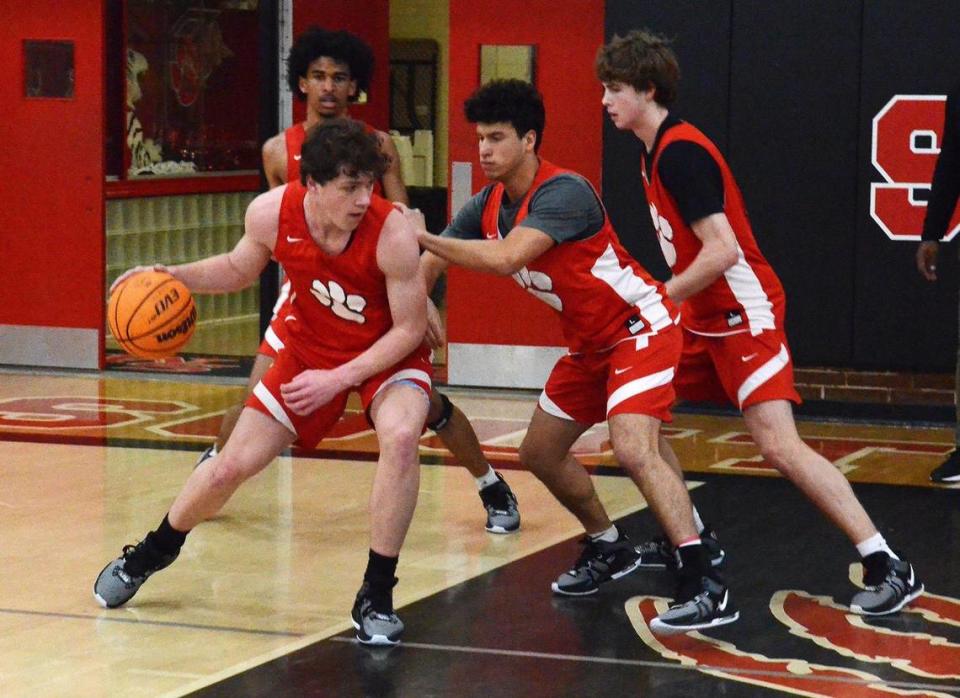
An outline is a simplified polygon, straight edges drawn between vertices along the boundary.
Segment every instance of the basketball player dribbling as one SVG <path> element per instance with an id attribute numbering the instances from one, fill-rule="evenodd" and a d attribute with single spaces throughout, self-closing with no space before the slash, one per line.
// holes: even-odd
<path id="1" fill-rule="evenodd" d="M 301 147 L 309 129 L 328 120 L 349 117 L 349 105 L 363 92 L 369 91 L 373 70 L 373 53 L 369 46 L 355 34 L 344 30 L 332 31 L 312 26 L 299 36 L 291 47 L 288 58 L 288 80 L 290 91 L 306 104 L 306 119 L 267 140 L 262 149 L 263 168 L 271 188 L 299 179 Z M 495 533 L 511 533 L 519 529 L 520 517 L 516 498 L 504 479 L 491 468 L 467 419 L 443 394 L 432 391 L 429 424 L 457 461 L 474 476 L 487 517 L 486 530 Z M 273 362 L 286 337 L 285 318 L 289 311 L 289 283 L 283 283 L 273 316 L 256 355 L 247 384 L 247 397 Z M 389 135 L 364 124 L 366 131 L 375 136 L 387 161 L 387 168 L 375 185 L 375 192 L 394 202 L 408 203 L 407 192 L 402 179 L 397 149 Z M 216 443 L 201 454 L 199 462 L 215 455 L 229 437 L 242 408 L 242 403 L 229 409 L 223 417 Z M 431 302 L 430 314 L 437 316 Z"/>
<path id="2" fill-rule="evenodd" d="M 231 252 L 183 265 L 153 268 L 171 273 L 193 292 L 225 293 L 251 286 L 273 256 L 284 266 L 293 288 L 286 342 L 248 400 L 222 452 L 196 467 L 158 528 L 106 565 L 94 584 L 95 597 L 104 607 L 118 607 L 133 597 L 149 576 L 174 562 L 190 530 L 219 511 L 242 483 L 259 472 L 292 443 L 308 446 L 317 444 L 342 416 L 350 390 L 358 390 L 366 414 L 376 432 L 381 447 L 370 498 L 370 551 L 365 576 L 351 615 L 361 643 L 396 644 L 404 627 L 392 608 L 392 594 L 398 557 L 416 505 L 419 481 L 419 440 L 428 410 L 432 368 L 424 338 L 426 327 L 426 296 L 415 232 L 391 203 L 371 193 L 387 164 L 377 142 L 358 122 L 334 119 L 312 129 L 302 149 L 301 179 L 259 195 L 247 208 L 244 235 Z M 142 267 L 119 276 L 116 285 Z"/>

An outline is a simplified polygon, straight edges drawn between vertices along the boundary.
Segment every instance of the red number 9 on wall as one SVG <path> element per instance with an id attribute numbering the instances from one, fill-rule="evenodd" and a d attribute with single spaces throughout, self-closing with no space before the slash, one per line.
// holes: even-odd
<path id="1" fill-rule="evenodd" d="M 926 202 L 940 146 L 944 121 L 946 97 L 941 95 L 896 95 L 877 113 L 872 122 L 872 164 L 883 177 L 886 182 L 870 184 L 870 215 L 890 239 L 918 241 L 921 235 L 926 209 Z M 946 240 L 952 239 L 960 230 L 960 209 L 949 224 Z"/>

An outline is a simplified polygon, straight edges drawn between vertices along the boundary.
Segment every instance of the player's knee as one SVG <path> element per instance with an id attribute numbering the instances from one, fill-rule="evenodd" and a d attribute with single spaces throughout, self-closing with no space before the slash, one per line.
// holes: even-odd
<path id="1" fill-rule="evenodd" d="M 447 396 L 435 389 L 431 393 L 430 404 L 426 422 L 428 428 L 436 432 L 438 432 L 446 427 L 452 417 L 454 406 Z"/>
<path id="2" fill-rule="evenodd" d="M 411 454 L 415 455 L 418 450 L 421 428 L 409 419 L 392 421 L 378 426 L 377 431 L 381 452 L 393 458 L 400 458 L 406 461 L 410 460 Z"/>
<path id="3" fill-rule="evenodd" d="M 629 471 L 639 472 L 650 468 L 661 460 L 655 441 L 653 443 L 638 446 L 634 443 L 628 447 L 614 445 L 613 449 L 615 458 L 621 466 Z"/>
<path id="4" fill-rule="evenodd" d="M 209 475 L 211 484 L 215 489 L 226 490 L 235 490 L 248 476 L 248 469 L 232 455 L 227 455 L 220 453 L 214 462 Z"/>
<path id="5" fill-rule="evenodd" d="M 764 460 L 781 472 L 787 474 L 796 467 L 798 450 L 801 445 L 786 439 L 765 438 L 758 441 L 761 454 Z"/>

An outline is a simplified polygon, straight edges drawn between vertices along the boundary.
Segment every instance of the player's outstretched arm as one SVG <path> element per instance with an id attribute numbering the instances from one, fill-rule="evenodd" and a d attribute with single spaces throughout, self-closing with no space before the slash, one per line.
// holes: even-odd
<path id="1" fill-rule="evenodd" d="M 248 207 L 245 215 L 244 234 L 233 249 L 229 252 L 187 264 L 169 267 L 168 271 L 186 285 L 192 292 L 209 293 L 227 293 L 240 290 L 254 284 L 269 261 L 276 242 L 280 204 L 285 186 L 267 192 L 254 199 Z"/>
<path id="2" fill-rule="evenodd" d="M 510 231 L 506 237 L 498 240 L 466 240 L 437 236 L 424 232 L 419 233 L 419 244 L 426 250 L 444 259 L 448 262 L 474 270 L 499 275 L 509 275 L 515 273 L 551 248 L 555 243 L 551 237 L 539 229 L 519 226 Z"/>
<path id="3" fill-rule="evenodd" d="M 668 280 L 665 285 L 668 296 L 674 301 L 679 303 L 707 287 L 738 261 L 739 255 L 735 235 L 725 214 L 721 212 L 712 214 L 693 223 L 690 227 L 703 245 L 692 262 L 684 271 Z"/>

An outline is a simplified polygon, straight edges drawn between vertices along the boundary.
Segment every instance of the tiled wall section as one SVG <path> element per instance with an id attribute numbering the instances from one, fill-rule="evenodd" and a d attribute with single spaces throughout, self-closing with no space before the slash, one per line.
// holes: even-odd
<path id="1" fill-rule="evenodd" d="M 954 405 L 954 374 L 918 374 L 887 372 L 866 372 L 835 369 L 804 368 L 795 370 L 795 379 L 798 391 L 805 400 L 824 400 L 844 402 L 862 402 L 888 404 L 936 405 Z"/>
<path id="2" fill-rule="evenodd" d="M 249 202 L 257 195 L 253 192 L 226 193 L 120 199 L 108 200 L 106 214 L 107 250 L 107 286 L 123 271 L 137 265 L 154 263 L 177 264 L 202 258 L 230 250 L 242 235 L 244 213 Z M 199 325 L 256 318 L 259 312 L 259 283 L 241 292 L 223 295 L 197 295 Z"/>

